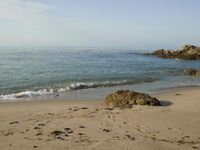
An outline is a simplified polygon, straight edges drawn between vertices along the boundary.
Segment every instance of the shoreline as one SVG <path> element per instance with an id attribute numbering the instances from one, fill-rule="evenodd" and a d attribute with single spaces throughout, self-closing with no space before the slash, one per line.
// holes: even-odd
<path id="1" fill-rule="evenodd" d="M 181 91 L 184 90 L 188 90 L 199 89 L 200 87 L 199 85 L 185 85 L 183 86 L 179 86 L 166 88 L 158 89 L 158 90 L 153 92 L 152 94 L 159 95 L 160 94 L 164 94 L 168 93 Z"/>
<path id="2" fill-rule="evenodd" d="M 100 105 L 106 107 L 104 104 L 104 103 L 106 96 L 104 97 L 101 98 L 103 99 L 83 99 L 85 100 L 77 99 L 67 99 L 63 97 L 61 98 L 54 98 L 46 99 L 48 98 L 43 99 L 39 99 L 29 98 L 28 100 L 26 99 L 18 99 L 18 101 L 12 101 L 4 102 L 0 102 L 0 107 L 4 106 L 5 105 L 15 105 L 19 106 L 22 105 L 26 105 L 31 107 L 31 105 L 36 105 L 40 104 L 44 105 L 49 103 L 50 104 L 58 104 L 56 103 L 62 104 L 79 105 L 91 105 L 91 104 L 95 106 L 96 105 Z M 193 86 L 188 85 L 190 86 L 179 86 L 171 88 L 166 88 L 160 89 L 156 91 L 147 93 L 148 94 L 154 97 L 161 97 L 165 95 L 172 94 L 172 93 L 175 95 L 187 91 L 200 90 L 200 86 L 196 85 L 191 85 Z M 76 91 L 87 90 L 89 89 L 87 89 L 83 89 L 79 90 Z M 137 90 L 134 91 L 138 92 Z M 99 89 L 97 88 L 96 88 L 94 89 Z M 115 91 L 114 91 L 112 92 L 117 92 Z M 72 92 L 76 92 L 74 91 L 73 91 Z M 120 85 L 119 87 L 121 87 Z M 68 91 L 70 92 L 72 91 Z"/>
<path id="3" fill-rule="evenodd" d="M 170 87 L 156 88 L 150 91 L 141 90 L 140 87 L 140 86 L 144 86 L 149 83 L 145 83 L 147 84 L 133 84 L 121 85 L 105 87 L 91 88 L 85 89 L 81 89 L 70 91 L 65 92 L 57 94 L 50 94 L 41 96 L 37 96 L 25 98 L 5 99 L 0 99 L 0 104 L 5 103 L 12 103 L 27 102 L 31 102 L 36 101 L 34 102 L 41 101 L 86 101 L 101 101 L 105 99 L 107 95 L 117 91 L 120 90 L 131 90 L 152 95 L 160 94 L 165 93 L 172 92 L 180 90 L 195 89 L 200 87 L 199 85 L 190 85 L 176 86 Z"/>

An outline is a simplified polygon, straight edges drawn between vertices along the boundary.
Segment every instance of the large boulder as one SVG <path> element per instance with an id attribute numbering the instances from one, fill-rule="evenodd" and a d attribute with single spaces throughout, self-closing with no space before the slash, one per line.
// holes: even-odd
<path id="1" fill-rule="evenodd" d="M 177 54 L 177 52 L 176 51 L 170 50 L 169 50 L 160 49 L 155 51 L 154 50 L 153 55 L 155 55 L 162 58 L 174 58 Z"/>
<path id="2" fill-rule="evenodd" d="M 173 58 L 184 59 L 195 60 L 200 59 L 200 47 L 199 47 L 192 45 L 186 45 L 181 48 L 182 49 L 176 50 L 166 50 L 162 49 L 154 51 L 152 54 L 153 55 L 163 58 Z"/>
<path id="3" fill-rule="evenodd" d="M 147 105 L 156 106 L 160 106 L 161 104 L 159 100 L 155 98 L 150 96 L 147 94 L 137 92 L 128 90 L 120 90 L 122 91 L 118 91 L 111 94 L 106 97 L 105 104 L 108 106 L 124 108 L 132 108 L 134 104 L 135 105 Z"/>
<path id="4" fill-rule="evenodd" d="M 192 76 L 199 76 L 200 78 L 200 70 L 194 69 L 185 69 L 184 72 L 185 75 Z"/>

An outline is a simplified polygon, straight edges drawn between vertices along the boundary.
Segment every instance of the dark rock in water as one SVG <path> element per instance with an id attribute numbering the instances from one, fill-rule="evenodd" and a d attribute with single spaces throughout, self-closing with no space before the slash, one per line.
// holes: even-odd
<path id="1" fill-rule="evenodd" d="M 193 76 L 199 76 L 200 78 L 200 70 L 194 69 L 187 69 L 185 70 L 184 71 L 185 76 L 186 75 Z"/>
<path id="2" fill-rule="evenodd" d="M 160 49 L 155 51 L 154 50 L 153 55 L 155 55 L 162 58 L 175 58 L 177 56 L 177 52 L 172 50 L 168 50 Z"/>
<path id="3" fill-rule="evenodd" d="M 147 94 L 137 92 L 128 90 L 120 90 L 122 91 L 118 91 L 107 96 L 105 102 L 107 106 L 117 107 L 124 108 L 132 108 L 134 104 L 135 105 L 147 105 L 156 106 L 160 106 L 161 104 L 159 100 L 150 96 Z"/>
<path id="4" fill-rule="evenodd" d="M 166 50 L 162 49 L 154 51 L 152 54 L 153 55 L 163 58 L 176 58 L 180 59 L 195 60 L 200 59 L 200 47 L 199 47 L 192 45 L 186 45 L 181 48 L 182 49 L 176 50 Z"/>

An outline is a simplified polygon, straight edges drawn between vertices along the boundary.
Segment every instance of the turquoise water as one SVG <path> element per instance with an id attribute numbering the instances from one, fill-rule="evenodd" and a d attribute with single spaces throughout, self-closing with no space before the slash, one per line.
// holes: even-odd
<path id="1" fill-rule="evenodd" d="M 185 77 L 182 72 L 185 68 L 200 68 L 200 61 L 187 61 L 172 59 L 162 59 L 152 56 L 148 56 L 141 53 L 137 53 L 136 51 L 124 50 L 86 50 L 54 49 L 49 50 L 45 49 L 33 50 L 27 49 L 8 50 L 0 49 L 0 99 L 11 99 L 38 96 L 71 91 L 80 89 L 91 88 L 129 84 L 143 83 L 150 82 L 167 83 L 167 85 L 199 85 L 200 81 L 198 79 L 190 77 Z M 158 87 L 162 87 L 160 84 Z"/>

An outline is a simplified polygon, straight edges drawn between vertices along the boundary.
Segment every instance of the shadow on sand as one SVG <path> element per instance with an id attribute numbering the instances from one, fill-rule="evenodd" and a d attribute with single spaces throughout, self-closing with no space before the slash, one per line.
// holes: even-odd
<path id="1" fill-rule="evenodd" d="M 161 107 L 169 106 L 173 104 L 172 102 L 168 101 L 160 101 L 161 103 Z"/>

